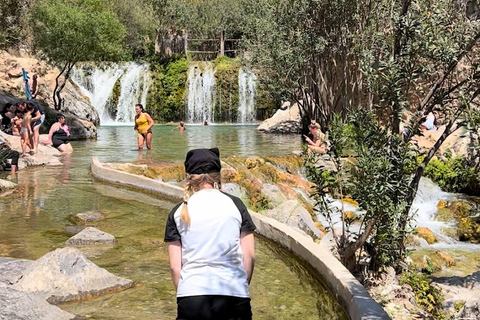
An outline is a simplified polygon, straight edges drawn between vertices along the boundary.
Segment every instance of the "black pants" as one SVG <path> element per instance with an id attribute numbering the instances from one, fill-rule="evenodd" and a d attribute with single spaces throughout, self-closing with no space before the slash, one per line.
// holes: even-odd
<path id="1" fill-rule="evenodd" d="M 205 295 L 201 296 L 181 297 L 177 298 L 178 312 L 177 320 L 252 320 L 252 315 L 250 303 L 250 298 L 242 298 L 229 296 L 209 295 Z"/>
<path id="2" fill-rule="evenodd" d="M 13 165 L 17 166 L 18 164 L 18 160 L 20 155 L 18 151 L 6 149 L 1 149 L 0 152 L 0 162 L 5 161 L 3 160 L 11 159 L 11 165 Z"/>

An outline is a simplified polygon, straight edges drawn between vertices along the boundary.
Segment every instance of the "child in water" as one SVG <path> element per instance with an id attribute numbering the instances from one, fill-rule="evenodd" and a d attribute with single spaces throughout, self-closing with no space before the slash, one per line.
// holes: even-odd
<path id="1" fill-rule="evenodd" d="M 15 116 L 12 120 L 12 135 L 16 136 L 20 136 L 21 126 L 22 128 L 23 116 L 23 112 L 22 112 L 18 110 L 15 112 Z"/>
<path id="2" fill-rule="evenodd" d="M 31 114 L 33 110 L 33 105 L 28 104 L 30 105 L 27 105 L 26 111 L 23 116 L 23 120 L 21 126 L 20 132 L 22 149 L 22 153 L 21 157 L 25 157 L 26 155 L 26 149 L 27 145 L 30 149 L 30 153 L 33 149 L 31 143 L 31 138 L 33 134 L 33 131 L 31 125 Z"/>
<path id="3" fill-rule="evenodd" d="M 178 126 L 172 129 L 172 131 L 178 129 L 180 133 L 183 133 L 186 128 L 185 127 L 184 122 L 180 122 Z"/>

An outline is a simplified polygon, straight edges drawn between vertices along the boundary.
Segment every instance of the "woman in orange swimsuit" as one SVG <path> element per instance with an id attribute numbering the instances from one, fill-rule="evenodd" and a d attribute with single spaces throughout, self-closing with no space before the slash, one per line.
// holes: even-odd
<path id="1" fill-rule="evenodd" d="M 150 150 L 152 146 L 152 133 L 151 128 L 154 124 L 154 122 L 150 115 L 144 111 L 142 104 L 137 104 L 135 107 L 136 114 L 135 119 L 135 125 L 134 129 L 138 131 L 138 136 L 137 134 L 138 142 L 138 147 L 142 151 L 144 142 L 146 142 L 146 147 Z"/>

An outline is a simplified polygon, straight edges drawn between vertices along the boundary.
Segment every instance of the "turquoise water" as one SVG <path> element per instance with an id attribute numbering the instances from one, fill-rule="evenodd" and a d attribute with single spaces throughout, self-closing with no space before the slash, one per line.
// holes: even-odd
<path id="1" fill-rule="evenodd" d="M 95 225 L 101 230 L 114 235 L 119 241 L 114 247 L 88 251 L 93 262 L 115 274 L 135 281 L 134 288 L 118 293 L 105 295 L 84 301 L 64 304 L 60 307 L 72 313 L 91 319 L 174 319 L 176 314 L 175 293 L 170 279 L 166 247 L 162 240 L 167 214 L 175 204 L 161 198 L 99 182 L 92 178 L 89 163 L 91 156 L 98 156 L 103 161 L 119 162 L 136 161 L 140 155 L 158 160 L 182 161 L 187 149 L 195 147 L 206 147 L 219 146 L 222 154 L 242 156 L 259 155 L 263 156 L 288 154 L 300 144 L 296 136 L 279 136 L 258 134 L 253 127 L 226 126 L 198 127 L 189 127 L 183 135 L 171 131 L 172 127 L 160 126 L 154 128 L 154 150 L 140 153 L 135 149 L 136 143 L 133 129 L 128 127 L 105 127 L 100 129 L 97 141 L 73 141 L 74 153 L 69 157 L 63 159 L 64 166 L 31 168 L 21 171 L 18 176 L 18 191 L 0 196 L 0 256 L 35 259 L 61 246 L 71 235 L 65 232 L 65 227 L 74 225 L 71 218 L 74 214 L 97 209 L 107 217 Z M 293 256 L 264 239 L 258 237 L 256 242 L 257 262 L 251 287 L 252 307 L 255 319 L 346 319 L 342 309 L 329 293 L 321 281 L 312 276 Z"/>
<path id="2" fill-rule="evenodd" d="M 175 126 L 153 126 L 153 147 L 151 151 L 141 153 L 144 157 L 148 156 L 157 159 L 177 161 L 182 161 L 188 149 L 218 147 L 223 157 L 232 155 L 240 157 L 257 156 L 263 157 L 272 156 L 291 155 L 292 151 L 301 149 L 301 140 L 300 135 L 274 135 L 257 132 L 254 126 L 245 126 L 229 125 L 219 126 L 215 125 L 205 126 L 187 125 L 185 132 L 179 134 L 178 130 L 172 131 Z M 138 160 L 139 155 L 136 138 L 137 134 L 131 126 L 114 126 L 110 127 L 101 127 L 98 132 L 98 141 L 85 143 L 103 160 L 121 162 Z"/>

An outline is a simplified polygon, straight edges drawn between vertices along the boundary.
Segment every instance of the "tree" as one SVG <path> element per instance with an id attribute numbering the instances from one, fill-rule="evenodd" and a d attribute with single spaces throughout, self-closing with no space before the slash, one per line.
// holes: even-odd
<path id="1" fill-rule="evenodd" d="M 33 12 L 35 27 L 34 49 L 43 54 L 50 60 L 59 65 L 60 72 L 56 79 L 56 84 L 53 95 L 53 100 L 58 111 L 62 105 L 61 92 L 69 78 L 72 69 L 78 61 L 96 61 L 115 60 L 122 56 L 124 52 L 126 30 L 116 15 L 105 1 L 101 0 L 40 0 L 35 5 Z"/>
<path id="2" fill-rule="evenodd" d="M 310 168 L 319 190 L 336 189 L 343 192 L 347 183 L 367 213 L 359 233 L 350 237 L 346 230 L 338 236 L 337 246 L 343 262 L 349 265 L 367 242 L 375 244 L 372 268 L 377 270 L 384 266 L 398 264 L 405 251 L 404 241 L 413 217 L 410 209 L 426 166 L 449 135 L 467 123 L 473 110 L 479 106 L 480 84 L 480 24 L 475 15 L 467 10 L 469 1 L 439 0 L 352 1 L 348 0 L 283 0 L 258 2 L 252 10 L 247 29 L 247 44 L 253 55 L 253 63 L 260 68 L 263 75 L 269 77 L 268 82 L 284 99 L 297 101 L 301 107 L 305 126 L 314 118 L 327 130 L 332 141 L 331 156 L 335 159 L 339 172 L 345 169 L 340 161 L 342 154 L 342 128 L 348 120 L 362 128 L 361 121 L 353 121 L 349 114 L 352 109 L 370 110 L 378 116 L 378 121 L 363 117 L 371 126 L 362 126 L 369 134 L 354 146 L 357 166 L 347 170 L 347 177 L 340 175 L 332 187 L 323 173 Z M 444 123 L 442 134 L 431 149 L 427 151 L 421 163 L 413 168 L 413 176 L 406 168 L 407 158 L 416 155 L 412 136 L 420 134 L 419 127 L 423 117 L 434 110 Z M 398 133 L 402 114 L 410 119 L 406 125 L 408 132 L 403 140 Z M 344 119 L 330 124 L 332 116 L 339 111 Z M 382 255 L 393 242 L 395 255 Z M 328 203 L 322 207 L 327 211 Z"/>

